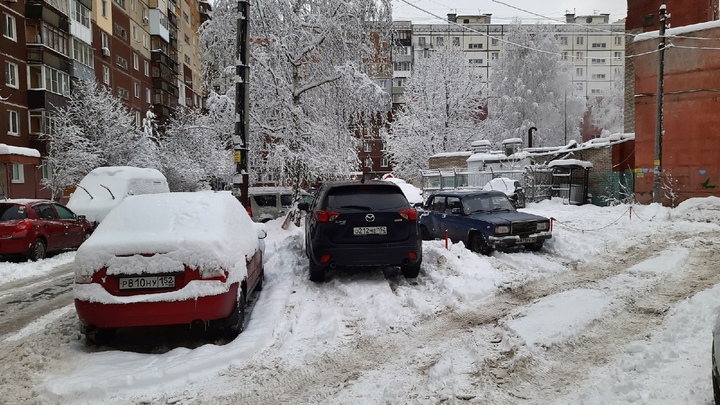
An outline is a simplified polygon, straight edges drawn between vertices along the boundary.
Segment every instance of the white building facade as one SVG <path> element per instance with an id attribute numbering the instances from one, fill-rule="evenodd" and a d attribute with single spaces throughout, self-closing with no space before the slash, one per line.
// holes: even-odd
<path id="1" fill-rule="evenodd" d="M 394 21 L 395 46 L 393 52 L 393 103 L 401 103 L 404 84 L 411 72 L 413 61 L 428 56 L 435 50 L 445 46 L 459 47 L 465 52 L 469 64 L 478 70 L 485 84 L 491 75 L 493 66 L 500 57 L 502 48 L 513 25 L 509 24 L 491 24 L 491 14 L 467 16 L 448 14 L 449 23 L 435 24 L 415 24 L 408 21 Z M 566 14 L 566 24 L 553 24 L 562 59 L 570 61 L 574 92 L 575 96 L 601 96 L 610 90 L 616 77 L 622 82 L 624 75 L 626 34 L 624 19 L 609 23 L 609 13 L 589 16 L 578 16 Z"/>

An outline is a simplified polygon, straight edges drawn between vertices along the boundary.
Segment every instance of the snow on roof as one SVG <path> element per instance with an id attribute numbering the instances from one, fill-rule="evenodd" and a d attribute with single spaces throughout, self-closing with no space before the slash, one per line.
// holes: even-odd
<path id="1" fill-rule="evenodd" d="M 511 139 L 506 139 L 501 142 L 503 145 L 511 143 L 521 143 L 524 141 L 520 138 L 509 138 Z"/>
<path id="2" fill-rule="evenodd" d="M 253 223 L 242 204 L 228 192 L 201 191 L 197 192 L 175 192 L 129 196 L 110 212 L 89 239 L 85 241 L 77 251 L 75 257 L 77 275 L 90 275 L 106 266 L 108 274 L 170 273 L 184 270 L 185 265 L 213 275 L 221 268 L 230 271 L 229 278 L 239 281 L 247 275 L 246 259 L 252 256 L 262 243 L 258 238 L 258 229 L 264 229 L 261 224 Z M 87 284 L 76 286 L 75 293 L 91 301 L 114 302 L 123 298 L 107 295 Z M 185 289 L 171 293 L 173 299 L 186 299 L 190 296 L 202 296 L 202 292 Z M 93 284 L 103 290 L 99 285 Z"/>
<path id="3" fill-rule="evenodd" d="M 592 168 L 593 164 L 591 162 L 574 159 L 562 159 L 558 160 L 554 160 L 548 163 L 548 167 L 560 167 L 575 166 L 579 166 L 588 169 Z"/>
<path id="4" fill-rule="evenodd" d="M 487 146 L 491 145 L 491 142 L 488 140 L 476 140 L 471 143 L 471 146 Z"/>
<path id="5" fill-rule="evenodd" d="M 720 21 L 716 20 L 715 21 L 701 22 L 702 23 L 693 24 L 667 29 L 665 33 L 666 36 L 674 36 L 686 34 L 720 27 Z M 659 36 L 659 30 L 639 34 L 635 36 L 634 41 L 637 42 L 646 40 L 657 39 Z"/>
<path id="6" fill-rule="evenodd" d="M 156 169 L 125 166 L 112 166 L 108 167 L 100 167 L 93 170 L 84 177 L 70 197 L 67 206 L 76 213 L 86 216 L 90 222 L 100 222 L 110 210 L 121 202 L 124 197 L 131 195 L 165 192 L 169 192 L 168 184 L 164 175 Z"/>
<path id="7" fill-rule="evenodd" d="M 435 154 L 429 157 L 447 157 L 464 156 L 468 156 L 472 155 L 472 151 L 460 151 L 456 152 L 443 152 Z"/>
<path id="8" fill-rule="evenodd" d="M 5 144 L 0 144 L 0 155 L 19 155 L 33 157 L 39 157 L 41 156 L 38 150 L 30 148 L 22 147 L 12 146 Z"/>
<path id="9" fill-rule="evenodd" d="M 508 159 L 506 155 L 502 153 L 474 153 L 465 161 L 469 162 L 484 161 L 484 162 L 491 161 L 496 161 Z"/>

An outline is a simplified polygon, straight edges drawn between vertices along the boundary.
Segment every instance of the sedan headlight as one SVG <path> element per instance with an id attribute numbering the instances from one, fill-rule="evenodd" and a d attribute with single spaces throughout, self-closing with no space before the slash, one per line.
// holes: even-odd
<path id="1" fill-rule="evenodd" d="M 549 222 L 538 222 L 537 225 L 537 231 L 544 231 L 549 229 Z"/>
<path id="2" fill-rule="evenodd" d="M 495 234 L 505 234 L 510 232 L 510 227 L 506 225 L 500 225 L 495 227 Z"/>

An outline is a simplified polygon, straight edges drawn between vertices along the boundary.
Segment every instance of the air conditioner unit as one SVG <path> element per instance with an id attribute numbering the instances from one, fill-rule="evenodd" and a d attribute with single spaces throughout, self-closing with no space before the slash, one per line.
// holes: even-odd
<path id="1" fill-rule="evenodd" d="M 110 52 L 109 48 L 105 47 L 102 47 L 102 54 L 105 56 L 110 56 Z"/>
<path id="2" fill-rule="evenodd" d="M 143 16 L 142 19 L 143 24 L 147 25 L 149 21 L 149 18 L 147 16 Z"/>

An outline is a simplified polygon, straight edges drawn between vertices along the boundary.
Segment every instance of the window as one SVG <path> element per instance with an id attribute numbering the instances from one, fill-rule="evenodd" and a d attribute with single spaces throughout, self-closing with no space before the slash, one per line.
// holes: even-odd
<path id="1" fill-rule="evenodd" d="M 568 60 L 568 54 L 570 53 L 566 52 L 562 52 L 562 56 L 561 59 L 564 60 Z"/>
<path id="2" fill-rule="evenodd" d="M 123 0 L 114 0 L 114 2 L 124 9 L 125 7 L 125 1 Z"/>
<path id="3" fill-rule="evenodd" d="M 104 48 L 109 48 L 109 38 L 106 32 L 101 32 L 101 46 Z"/>
<path id="4" fill-rule="evenodd" d="M 364 161 L 364 166 L 367 167 L 372 167 L 372 163 L 373 163 L 371 158 L 369 157 L 367 157 Z"/>
<path id="5" fill-rule="evenodd" d="M 576 44 L 579 45 L 583 45 L 584 43 L 584 37 L 576 37 Z"/>
<path id="6" fill-rule="evenodd" d="M 498 60 L 499 58 L 499 52 L 492 52 L 491 55 L 491 60 Z"/>
<path id="7" fill-rule="evenodd" d="M 12 40 L 13 41 L 17 41 L 16 28 L 15 18 L 12 16 L 7 14 L 3 14 L 4 16 L 3 36 Z"/>
<path id="8" fill-rule="evenodd" d="M 43 23 L 42 30 L 42 43 L 52 49 L 64 55 L 69 55 L 68 44 L 69 42 L 67 34 L 54 27 L 44 24 Z"/>
<path id="9" fill-rule="evenodd" d="M 482 60 L 484 59 L 469 59 L 469 64 L 474 65 L 482 65 L 484 61 Z"/>
<path id="10" fill-rule="evenodd" d="M 455 46 L 460 46 L 460 38 L 458 37 L 453 37 L 452 40 L 452 45 Z"/>
<path id="11" fill-rule="evenodd" d="M 43 160 L 41 164 L 42 179 L 50 179 L 51 175 L 51 171 L 49 166 L 49 162 L 47 160 Z"/>
<path id="12" fill-rule="evenodd" d="M 381 151 L 385 151 L 387 150 L 387 146 L 386 142 L 382 142 L 381 147 Z"/>
<path id="13" fill-rule="evenodd" d="M 479 43 L 470 43 L 468 47 L 470 49 L 483 49 L 483 44 Z"/>
<path id="14" fill-rule="evenodd" d="M 103 83 L 106 85 L 110 85 L 110 70 L 107 66 L 103 66 Z"/>
<path id="15" fill-rule="evenodd" d="M 128 100 L 129 98 L 129 93 L 126 89 L 119 87 L 118 87 L 117 91 L 118 97 L 119 97 L 124 100 Z"/>
<path id="16" fill-rule="evenodd" d="M 583 91 L 584 87 L 583 83 L 575 83 L 575 89 L 581 91 Z"/>
<path id="17" fill-rule="evenodd" d="M 143 44 L 144 48 L 148 49 L 148 38 L 147 34 L 143 33 Z"/>
<path id="18" fill-rule="evenodd" d="M 185 22 L 189 23 L 189 17 L 187 13 L 183 11 L 183 18 L 185 21 Z"/>
<path id="19" fill-rule="evenodd" d="M 388 158 L 386 157 L 382 157 L 381 162 L 381 167 L 388 167 L 389 165 Z"/>
<path id="20" fill-rule="evenodd" d="M 190 65 L 191 64 L 190 57 L 188 55 L 184 55 L 184 59 L 186 64 Z"/>
<path id="21" fill-rule="evenodd" d="M 22 164 L 13 163 L 12 166 L 12 183 L 24 183 L 24 165 Z"/>
<path id="22" fill-rule="evenodd" d="M 141 87 L 139 82 L 135 82 L 134 85 L 134 94 L 135 98 L 140 98 L 141 91 Z"/>
<path id="23" fill-rule="evenodd" d="M 499 39 L 495 38 L 491 38 L 491 45 L 493 46 L 497 46 L 499 43 Z"/>
<path id="24" fill-rule="evenodd" d="M 604 64 L 606 63 L 606 59 L 602 58 L 592 58 L 591 61 L 592 64 Z"/>
<path id="25" fill-rule="evenodd" d="M 654 24 L 654 14 L 648 14 L 643 17 L 643 26 L 647 27 L 655 25 Z"/>
<path id="26" fill-rule="evenodd" d="M 74 213 L 65 207 L 57 204 L 53 204 L 54 207 L 57 212 L 60 219 L 67 220 L 75 220 L 76 218 Z"/>
<path id="27" fill-rule="evenodd" d="M 108 7 L 107 0 L 101 0 L 101 14 L 102 16 L 107 18 L 108 16 Z"/>
<path id="28" fill-rule="evenodd" d="M 444 44 L 444 38 L 442 37 L 436 37 L 436 45 L 439 46 L 443 46 Z"/>
<path id="29" fill-rule="evenodd" d="M 607 77 L 606 76 L 605 74 L 593 74 L 591 75 L 592 79 L 597 80 L 603 80 Z"/>
<path id="30" fill-rule="evenodd" d="M 91 67 L 93 66 L 94 56 L 92 47 L 77 38 L 73 38 L 73 58 L 77 61 L 84 65 Z"/>
<path id="31" fill-rule="evenodd" d="M 132 39 L 134 42 L 140 42 L 138 41 L 137 30 L 137 26 L 133 25 L 132 25 L 131 29 L 131 33 Z"/>
<path id="32" fill-rule="evenodd" d="M 576 52 L 576 60 L 582 60 L 584 58 L 583 53 L 584 52 Z"/>
<path id="33" fill-rule="evenodd" d="M 137 126 L 141 126 L 141 117 L 140 112 L 136 111 L 135 114 L 135 123 Z"/>
<path id="34" fill-rule="evenodd" d="M 424 37 L 418 37 L 418 44 L 420 47 L 424 47 L 426 44 L 426 38 Z"/>
<path id="35" fill-rule="evenodd" d="M 591 94 L 602 94 L 602 91 L 599 89 L 591 89 Z"/>
<path id="36" fill-rule="evenodd" d="M 7 131 L 8 135 L 19 136 L 19 117 L 17 112 L 12 110 L 7 110 L 7 123 L 8 121 Z"/>
<path id="37" fill-rule="evenodd" d="M 606 48 L 607 43 L 592 43 L 592 48 Z"/>
<path id="38" fill-rule="evenodd" d="M 18 76 L 18 65 L 5 61 L 5 83 L 8 87 L 17 88 L 19 87 Z"/>
<path id="39" fill-rule="evenodd" d="M 581 77 L 584 75 L 584 68 L 580 67 L 579 67 L 577 68 L 576 69 L 576 76 Z"/>
<path id="40" fill-rule="evenodd" d="M 146 100 L 144 100 L 148 103 L 151 103 L 151 93 L 150 89 L 146 89 Z"/>
<path id="41" fill-rule="evenodd" d="M 186 44 L 190 44 L 190 39 L 188 35 L 186 34 L 184 34 L 184 41 Z"/>
<path id="42" fill-rule="evenodd" d="M 560 39 L 560 44 L 563 45 L 568 45 L 568 37 L 564 36 L 561 36 Z"/>
<path id="43" fill-rule="evenodd" d="M 364 152 L 372 152 L 372 146 L 371 142 L 364 142 L 363 147 Z"/>
<path id="44" fill-rule="evenodd" d="M 45 90 L 62 95 L 69 95 L 70 87 L 70 81 L 69 76 L 67 73 L 42 65 L 33 65 L 28 66 L 30 82 L 28 84 L 28 88 L 31 89 Z"/>
<path id="45" fill-rule="evenodd" d="M 115 25 L 114 23 L 114 33 L 120 37 L 124 39 L 127 39 L 127 34 L 125 29 L 120 25 L 116 23 Z"/>
<path id="46" fill-rule="evenodd" d="M 118 56 L 116 60 L 116 64 L 124 69 L 128 70 L 127 69 L 128 67 L 128 63 L 127 60 L 119 56 Z"/>
<path id="47" fill-rule="evenodd" d="M 139 58 L 137 54 L 135 53 L 133 53 L 133 66 L 135 70 L 139 70 Z"/>
<path id="48" fill-rule="evenodd" d="M 136 10 L 136 6 L 137 0 L 131 0 L 131 10 L 134 11 Z"/>
<path id="49" fill-rule="evenodd" d="M 622 45 L 622 40 L 624 39 L 620 36 L 616 36 L 614 39 L 614 44 L 617 45 Z"/>
<path id="50" fill-rule="evenodd" d="M 614 52 L 614 58 L 615 60 L 619 60 L 622 59 L 622 52 Z"/>
<path id="51" fill-rule="evenodd" d="M 144 72 L 145 76 L 149 76 L 149 63 L 148 61 L 144 61 Z"/>
<path id="52" fill-rule="evenodd" d="M 87 28 L 91 28 L 91 23 L 90 10 L 84 6 L 83 6 L 78 0 L 71 1 L 72 12 L 74 19 Z"/>

